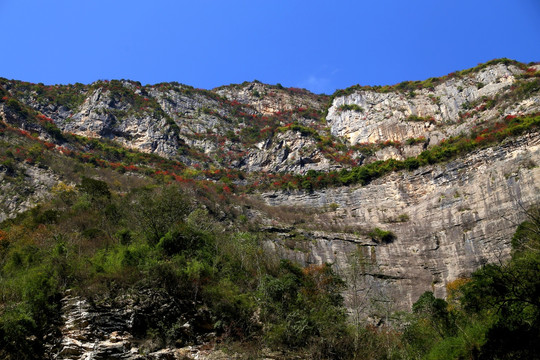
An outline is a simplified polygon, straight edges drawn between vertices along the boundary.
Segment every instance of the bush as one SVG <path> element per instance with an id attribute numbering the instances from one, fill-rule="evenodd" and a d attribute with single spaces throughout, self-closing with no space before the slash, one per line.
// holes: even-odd
<path id="1" fill-rule="evenodd" d="M 92 199 L 105 198 L 109 199 L 111 196 L 108 185 L 103 181 L 98 180 L 90 178 L 83 176 L 80 185 L 78 186 L 79 190 L 89 195 Z"/>
<path id="2" fill-rule="evenodd" d="M 362 112 L 360 113 L 364 112 L 364 109 L 358 105 L 356 104 L 342 104 L 337 108 L 340 112 L 345 111 L 349 111 Z"/>
<path id="3" fill-rule="evenodd" d="M 379 228 L 376 228 L 371 231 L 367 234 L 376 242 L 378 242 L 386 244 L 393 242 L 396 238 L 395 234 L 390 231 L 386 231 Z"/>
<path id="4" fill-rule="evenodd" d="M 187 224 L 181 223 L 165 234 L 158 242 L 157 247 L 166 255 L 170 256 L 184 252 L 192 253 L 194 251 L 209 245 L 209 238 L 203 233 L 191 227 Z"/>
<path id="5" fill-rule="evenodd" d="M 133 209 L 128 213 L 132 218 L 132 223 L 135 224 L 144 235 L 149 243 L 153 245 L 157 244 L 161 238 L 177 224 L 184 219 L 191 209 L 191 204 L 186 195 L 181 188 L 175 185 L 169 185 L 161 188 L 149 189 L 142 189 L 132 193 L 130 197 L 131 201 L 129 206 Z"/>
<path id="6" fill-rule="evenodd" d="M 329 265 L 313 266 L 303 269 L 286 260 L 282 260 L 280 265 L 279 272 L 276 276 L 267 276 L 263 279 L 260 290 L 262 302 L 261 317 L 269 325 L 265 336 L 268 343 L 274 347 L 302 348 L 311 345 L 313 354 L 334 354 L 335 358 L 343 357 L 343 350 L 340 339 L 346 339 L 348 335 L 346 323 L 346 316 L 342 307 L 343 299 L 340 294 L 344 284 L 333 272 Z"/>

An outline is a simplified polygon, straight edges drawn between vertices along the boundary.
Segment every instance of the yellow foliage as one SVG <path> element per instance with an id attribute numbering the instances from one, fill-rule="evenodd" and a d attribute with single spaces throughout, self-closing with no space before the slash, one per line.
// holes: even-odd
<path id="1" fill-rule="evenodd" d="M 52 187 L 51 192 L 56 195 L 67 194 L 73 193 L 75 192 L 75 188 L 74 186 L 68 185 L 63 182 L 60 182 L 58 183 Z"/>
<path id="2" fill-rule="evenodd" d="M 469 278 L 456 278 L 456 279 L 446 284 L 447 296 L 447 301 L 450 303 L 454 301 L 457 301 L 461 295 L 461 288 L 466 284 L 472 280 Z"/>

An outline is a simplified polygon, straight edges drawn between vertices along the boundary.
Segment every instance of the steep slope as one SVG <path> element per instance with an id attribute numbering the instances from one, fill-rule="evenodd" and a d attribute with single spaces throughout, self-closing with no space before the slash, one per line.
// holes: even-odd
<path id="1" fill-rule="evenodd" d="M 298 229 L 279 229 L 281 236 L 271 242 L 271 246 L 285 256 L 305 264 L 331 262 L 343 277 L 353 284 L 348 293 L 349 307 L 353 309 L 374 301 L 377 316 L 384 317 L 396 310 L 408 310 L 423 292 L 430 290 L 440 297 L 446 296 L 446 285 L 456 279 L 468 277 L 472 271 L 487 263 L 497 263 L 509 257 L 511 237 L 517 225 L 526 219 L 525 209 L 540 202 L 540 136 L 536 133 L 503 143 L 495 148 L 483 149 L 446 164 L 426 167 L 410 172 L 399 172 L 374 181 L 366 186 L 339 187 L 310 193 L 298 192 L 275 192 L 262 194 L 267 203 L 273 206 L 296 206 L 313 210 L 303 212 L 316 214 L 307 217 L 297 227 L 306 228 L 298 238 L 293 235 Z M 373 233 L 376 228 L 391 232 L 394 236 L 387 241 Z M 355 293 L 359 289 L 370 293 L 369 297 Z M 362 264 L 360 270 L 354 264 Z"/>
<path id="2" fill-rule="evenodd" d="M 172 82 L 149 86 L 126 80 L 100 81 L 87 86 L 81 84 L 48 86 L 1 79 L 0 114 L 2 121 L 0 220 L 13 217 L 37 204 L 60 185 L 74 186 L 80 182 L 81 174 L 67 168 L 82 169 L 83 175 L 106 180 L 118 193 L 130 191 L 123 178 L 141 184 L 176 182 L 209 186 L 225 198 L 231 193 L 248 193 L 253 199 L 261 194 L 269 209 L 254 200 L 253 208 L 241 205 L 246 221 L 265 234 L 268 246 L 305 264 L 331 261 L 344 277 L 350 277 L 352 255 L 364 266 L 359 287 L 369 295 L 372 287 L 384 303 L 393 303 L 392 309 L 407 309 L 425 289 L 433 289 L 439 297 L 445 295 L 445 284 L 476 269 L 479 265 L 509 256 L 508 238 L 521 218 L 520 209 L 538 203 L 538 113 L 540 109 L 540 67 L 503 59 L 439 78 L 381 87 L 354 87 L 336 92 L 332 97 L 312 94 L 304 90 L 254 82 L 220 87 L 209 92 Z M 295 209 L 300 219 L 283 219 L 279 205 Z M 366 313 L 382 314 L 374 306 Z M 356 300 L 349 296 L 351 309 Z"/>

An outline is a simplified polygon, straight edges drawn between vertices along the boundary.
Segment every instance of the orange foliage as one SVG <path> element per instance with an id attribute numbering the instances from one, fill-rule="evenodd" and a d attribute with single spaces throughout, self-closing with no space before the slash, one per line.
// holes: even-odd
<path id="1" fill-rule="evenodd" d="M 472 280 L 469 278 L 456 278 L 456 279 L 446 284 L 447 296 L 448 301 L 454 300 L 458 299 L 461 293 L 461 288 L 466 284 Z"/>

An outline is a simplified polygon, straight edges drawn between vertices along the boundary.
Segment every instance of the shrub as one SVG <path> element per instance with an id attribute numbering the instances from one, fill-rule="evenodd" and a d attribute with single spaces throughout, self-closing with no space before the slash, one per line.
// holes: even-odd
<path id="1" fill-rule="evenodd" d="M 364 112 L 364 109 L 358 105 L 356 104 L 342 104 L 336 109 L 341 112 L 346 111 Z"/>
<path id="2" fill-rule="evenodd" d="M 436 121 L 435 120 L 432 116 L 428 117 L 423 117 L 415 115 L 411 115 L 405 120 L 409 121 L 418 122 L 428 122 L 432 123 Z"/>
<path id="3" fill-rule="evenodd" d="M 192 252 L 207 245 L 209 239 L 205 235 L 205 234 L 191 227 L 187 224 L 181 223 L 165 234 L 158 242 L 157 247 L 167 255 L 170 256 L 184 252 Z"/>
<path id="4" fill-rule="evenodd" d="M 93 199 L 102 198 L 102 197 L 106 198 L 110 198 L 111 196 L 108 185 L 103 181 L 90 178 L 83 176 L 80 185 L 78 186 L 79 190 L 89 195 Z"/>
<path id="5" fill-rule="evenodd" d="M 344 349 L 339 346 L 343 343 L 338 339 L 348 339 L 348 334 L 345 321 L 346 317 L 342 307 L 343 299 L 339 293 L 345 284 L 335 275 L 329 265 L 312 266 L 302 269 L 290 261 L 282 260 L 279 269 L 279 273 L 275 276 L 266 275 L 260 287 L 262 303 L 261 316 L 269 325 L 266 335 L 266 341 L 273 347 L 303 348 L 309 345 L 313 346 L 313 353 L 323 357 L 342 357 Z"/>
<path id="6" fill-rule="evenodd" d="M 396 238 L 395 234 L 390 231 L 386 231 L 379 228 L 375 228 L 367 234 L 376 242 L 378 242 L 386 244 L 393 242 Z"/>

